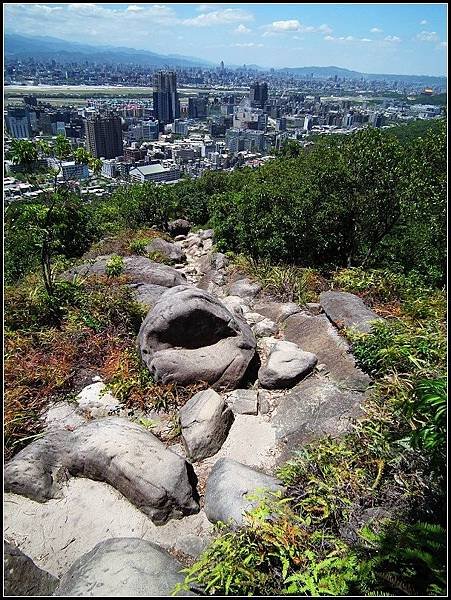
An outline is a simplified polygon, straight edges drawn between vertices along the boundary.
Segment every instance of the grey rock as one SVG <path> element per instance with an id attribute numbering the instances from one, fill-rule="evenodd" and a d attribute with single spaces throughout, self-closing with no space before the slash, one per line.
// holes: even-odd
<path id="1" fill-rule="evenodd" d="M 260 314 L 256 312 L 247 312 L 244 316 L 244 317 L 246 321 L 251 327 L 264 320 L 265 318 Z"/>
<path id="2" fill-rule="evenodd" d="M 309 312 L 315 315 L 317 315 L 321 313 L 322 309 L 320 304 L 319 303 L 315 303 L 311 302 L 305 305 Z"/>
<path id="3" fill-rule="evenodd" d="M 48 596 L 52 594 L 58 584 L 58 579 L 46 571 L 39 568 L 30 557 L 26 556 L 21 550 L 12 544 L 4 541 L 4 597 L 13 596 Z"/>
<path id="4" fill-rule="evenodd" d="M 271 319 L 265 318 L 254 325 L 253 332 L 256 337 L 262 337 L 271 336 L 278 332 L 278 326 Z"/>
<path id="5" fill-rule="evenodd" d="M 199 231 L 199 236 L 201 240 L 213 239 L 214 237 L 214 230 L 212 229 L 206 229 L 208 230 L 203 230 Z"/>
<path id="6" fill-rule="evenodd" d="M 233 314 L 237 314 L 241 316 L 245 313 L 249 312 L 250 309 L 243 299 L 238 296 L 230 296 L 230 295 L 223 298 L 222 301 L 228 310 Z"/>
<path id="7" fill-rule="evenodd" d="M 180 242 L 185 240 L 186 238 L 186 236 L 184 235 L 178 235 L 174 237 L 174 242 Z"/>
<path id="8" fill-rule="evenodd" d="M 134 296 L 137 301 L 143 304 L 149 309 L 151 309 L 161 296 L 168 288 L 161 285 L 150 284 L 142 283 L 137 283 L 133 284 L 129 284 Z"/>
<path id="9" fill-rule="evenodd" d="M 228 394 L 226 401 L 231 407 L 234 414 L 240 414 L 257 415 L 258 409 L 258 394 L 257 390 L 249 389 L 237 389 Z"/>
<path id="10" fill-rule="evenodd" d="M 133 281 L 139 283 L 153 284 L 166 287 L 171 287 L 179 285 L 186 284 L 186 277 L 171 266 L 161 264 L 142 256 L 128 256 L 123 258 L 124 265 L 123 274 L 130 276 Z M 106 275 L 106 266 L 113 254 L 97 257 L 94 263 L 86 263 L 75 267 L 65 272 L 62 277 L 66 279 L 71 279 L 76 275 L 84 277 L 92 275 Z"/>
<path id="11" fill-rule="evenodd" d="M 44 502 L 51 498 L 60 497 L 64 481 L 70 476 L 80 476 L 108 483 L 120 492 L 156 524 L 163 524 L 172 518 L 180 518 L 185 515 L 197 513 L 199 509 L 193 484 L 192 467 L 183 459 L 166 448 L 164 444 L 142 426 L 117 417 L 107 417 L 78 427 L 73 431 L 57 430 L 48 432 L 44 437 L 31 443 L 6 464 L 4 472 L 5 491 L 23 495 L 39 502 Z"/>
<path id="12" fill-rule="evenodd" d="M 224 399 L 212 389 L 207 389 L 194 395 L 179 411 L 182 437 L 188 458 L 194 462 L 212 456 L 218 452 L 225 440 L 233 421 L 233 412 L 225 403 Z"/>
<path id="13" fill-rule="evenodd" d="M 361 412 L 360 407 L 365 398 L 364 394 L 340 388 L 326 378 L 318 376 L 305 379 L 283 397 L 272 415 L 272 424 L 276 431 L 276 438 L 289 441 L 290 445 L 308 443 L 313 439 L 325 435 L 336 436 L 348 431 L 352 419 L 357 417 Z"/>
<path id="14" fill-rule="evenodd" d="M 251 330 L 244 320 L 233 314 L 214 296 L 195 287 L 179 286 L 167 291 L 148 314 L 140 329 L 138 340 L 143 360 L 157 381 L 165 383 L 174 382 L 184 385 L 201 381 L 206 382 L 215 389 L 234 389 L 243 377 L 255 353 L 256 342 Z"/>
<path id="15" fill-rule="evenodd" d="M 287 341 L 274 341 L 269 348 L 269 356 L 266 364 L 259 369 L 258 376 L 259 381 L 262 387 L 269 389 L 280 389 L 293 386 L 309 373 L 313 369 L 317 362 L 317 357 L 312 353 L 304 351 L 295 344 Z"/>
<path id="16" fill-rule="evenodd" d="M 302 308 L 293 302 L 283 303 L 268 301 L 256 303 L 254 306 L 255 311 L 277 323 L 281 323 L 289 316 L 301 312 Z"/>
<path id="17" fill-rule="evenodd" d="M 246 278 L 240 279 L 231 284 L 227 293 L 232 296 L 237 296 L 247 300 L 251 300 L 261 291 L 262 287 L 260 284 L 253 282 Z"/>
<path id="18" fill-rule="evenodd" d="M 187 220 L 183 219 L 176 219 L 168 223 L 168 231 L 173 237 L 182 235 L 186 236 L 189 232 L 191 228 L 191 224 Z"/>
<path id="19" fill-rule="evenodd" d="M 145 248 L 146 253 L 157 252 L 162 254 L 172 261 L 177 262 L 181 262 L 186 258 L 185 254 L 179 245 L 169 242 L 161 238 L 154 238 Z"/>
<path id="20" fill-rule="evenodd" d="M 329 319 L 339 328 L 352 328 L 362 333 L 370 333 L 373 321 L 383 321 L 377 314 L 364 304 L 363 300 L 356 295 L 345 292 L 340 292 L 329 291 L 320 293 L 320 304 Z"/>
<path id="21" fill-rule="evenodd" d="M 213 245 L 213 241 L 210 237 L 209 239 L 205 239 L 203 242 L 203 249 L 206 251 L 208 251 L 212 249 Z"/>
<path id="22" fill-rule="evenodd" d="M 271 410 L 271 406 L 269 396 L 270 392 L 263 390 L 259 390 L 258 395 L 258 412 L 263 415 L 267 415 L 270 411 Z"/>
<path id="23" fill-rule="evenodd" d="M 255 494 L 267 490 L 274 492 L 285 491 L 280 481 L 275 478 L 255 470 L 231 459 L 223 458 L 216 462 L 208 478 L 205 493 L 205 512 L 209 520 L 213 523 L 221 521 L 235 527 L 245 524 L 245 513 L 255 507 L 257 503 L 246 498 L 247 494 Z"/>
<path id="24" fill-rule="evenodd" d="M 316 316 L 299 313 L 286 318 L 284 326 L 284 335 L 286 340 L 295 343 L 305 351 L 314 353 L 317 357 L 319 363 L 325 364 L 330 373 L 330 377 L 341 386 L 362 391 L 366 389 L 371 381 L 370 377 L 357 368 L 354 357 L 350 353 L 350 348 L 346 341 L 336 330 L 324 314 Z"/>
<path id="25" fill-rule="evenodd" d="M 226 268 L 227 267 L 229 262 L 226 256 L 222 253 L 215 253 L 213 256 L 213 262 L 216 269 L 217 270 L 222 270 Z"/>
<path id="26" fill-rule="evenodd" d="M 154 543 L 137 538 L 112 538 L 98 544 L 89 552 L 83 555 L 76 561 L 62 578 L 58 587 L 53 596 L 98 597 L 169 597 L 177 583 L 181 583 L 185 576 L 180 572 L 183 566 L 167 552 Z M 180 595 L 196 595 L 189 592 Z"/>

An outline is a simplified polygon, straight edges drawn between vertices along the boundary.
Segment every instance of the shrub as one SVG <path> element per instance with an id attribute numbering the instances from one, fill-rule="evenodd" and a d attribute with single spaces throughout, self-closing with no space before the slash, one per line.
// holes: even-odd
<path id="1" fill-rule="evenodd" d="M 106 265 L 106 272 L 107 276 L 111 277 L 118 276 L 123 272 L 124 266 L 124 262 L 122 257 L 117 255 L 113 255 L 109 260 Z"/>

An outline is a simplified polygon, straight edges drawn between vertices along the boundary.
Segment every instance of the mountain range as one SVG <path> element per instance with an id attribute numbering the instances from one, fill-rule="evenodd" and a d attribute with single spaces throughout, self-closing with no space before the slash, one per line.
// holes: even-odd
<path id="1" fill-rule="evenodd" d="M 32 57 L 39 60 L 49 60 L 54 59 L 60 62 L 82 62 L 112 64 L 130 64 L 153 67 L 204 67 L 209 68 L 218 66 L 217 64 L 203 59 L 175 54 L 163 55 L 146 50 L 139 50 L 126 47 L 104 46 L 96 46 L 71 42 L 51 37 L 33 37 L 16 34 L 5 33 L 4 42 L 5 60 L 27 58 Z M 426 86 L 430 85 L 446 86 L 446 77 L 440 77 L 423 75 L 369 74 L 334 66 L 323 67 L 313 66 L 273 69 L 277 73 L 283 73 L 301 77 L 329 78 L 336 76 L 340 78 L 395 81 L 402 81 Z M 247 65 L 247 68 L 262 71 L 269 71 L 269 68 L 256 65 Z M 235 65 L 227 65 L 232 68 L 239 68 Z"/>

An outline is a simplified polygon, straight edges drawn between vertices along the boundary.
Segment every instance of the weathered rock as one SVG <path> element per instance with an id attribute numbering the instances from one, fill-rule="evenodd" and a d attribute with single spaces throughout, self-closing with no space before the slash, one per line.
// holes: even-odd
<path id="1" fill-rule="evenodd" d="M 214 230 L 212 229 L 206 229 L 208 230 L 203 230 L 199 231 L 199 236 L 201 240 L 213 239 L 214 235 Z"/>
<path id="2" fill-rule="evenodd" d="M 321 307 L 320 303 L 319 303 L 309 302 L 311 303 L 306 303 L 306 307 L 310 313 L 316 315 L 320 314 L 322 310 Z"/>
<path id="3" fill-rule="evenodd" d="M 264 319 L 256 323 L 253 328 L 253 332 L 256 337 L 264 337 L 274 335 L 278 330 L 278 326 L 271 320 L 265 317 Z"/>
<path id="4" fill-rule="evenodd" d="M 309 377 L 301 382 L 282 398 L 272 417 L 272 424 L 276 431 L 276 438 L 290 441 L 290 445 L 307 443 L 316 437 L 327 435 L 336 436 L 342 434 L 349 428 L 351 420 L 360 414 L 360 406 L 364 400 L 364 394 L 340 388 L 323 376 Z"/>
<path id="5" fill-rule="evenodd" d="M 131 279 L 138 283 L 153 284 L 166 287 L 171 287 L 186 284 L 186 277 L 175 269 L 173 267 L 159 263 L 142 256 L 128 256 L 123 258 L 123 274 L 130 276 Z M 106 266 L 113 255 L 98 256 L 94 263 L 86 263 L 72 268 L 64 273 L 62 277 L 66 279 L 72 279 L 76 274 L 85 277 L 91 275 L 106 275 Z"/>
<path id="6" fill-rule="evenodd" d="M 184 579 L 184 575 L 180 571 L 184 566 L 156 544 L 137 538 L 113 538 L 97 544 L 90 552 L 80 557 L 62 578 L 54 596 L 96 597 L 169 597 L 177 583 L 181 583 Z M 179 595 L 196 595 L 188 591 Z"/>
<path id="7" fill-rule="evenodd" d="M 236 296 L 250 301 L 261 291 L 262 287 L 260 284 L 253 282 L 247 278 L 243 278 L 236 281 L 230 285 L 228 292 L 229 296 Z"/>
<path id="8" fill-rule="evenodd" d="M 60 496 L 63 483 L 69 475 L 86 477 L 99 481 L 104 481 L 114 487 L 126 497 L 157 524 L 162 524 L 173 518 L 180 518 L 184 515 L 196 513 L 199 509 L 193 484 L 194 478 L 191 465 L 166 448 L 163 443 L 141 426 L 122 418 L 108 417 L 81 426 L 72 431 L 59 430 L 51 431 L 22 450 L 5 466 L 4 479 L 5 491 L 23 495 L 40 502 Z"/>
<path id="9" fill-rule="evenodd" d="M 357 368 L 353 357 L 349 352 L 350 348 L 345 339 L 341 337 L 325 315 L 312 316 L 301 312 L 285 319 L 284 332 L 285 339 L 295 343 L 305 351 L 314 353 L 317 357 L 319 363 L 325 364 L 330 373 L 330 377 L 341 386 L 362 391 L 366 389 L 371 381 L 370 377 Z"/>
<path id="10" fill-rule="evenodd" d="M 150 284 L 142 283 L 137 283 L 133 284 L 129 284 L 130 289 L 131 288 L 136 300 L 141 303 L 145 305 L 149 309 L 151 309 L 161 296 L 168 288 L 161 285 Z"/>
<path id="11" fill-rule="evenodd" d="M 41 569 L 27 556 L 17 547 L 5 541 L 4 542 L 4 597 L 13 596 L 48 596 L 52 594 L 58 584 L 58 579 L 46 571 Z"/>
<path id="12" fill-rule="evenodd" d="M 245 524 L 244 514 L 253 508 L 257 503 L 246 498 L 248 494 L 256 494 L 263 490 L 268 490 L 274 492 L 279 491 L 284 492 L 284 488 L 277 479 L 255 470 L 231 459 L 223 458 L 215 463 L 207 481 L 205 496 L 205 511 L 208 519 L 213 523 L 221 521 L 235 527 Z"/>
<path id="13" fill-rule="evenodd" d="M 227 296 L 222 298 L 222 302 L 226 307 L 232 314 L 237 314 L 241 316 L 245 313 L 250 311 L 248 304 L 244 300 L 238 296 Z"/>
<path id="14" fill-rule="evenodd" d="M 179 410 L 182 438 L 188 457 L 191 461 L 197 461 L 212 456 L 218 452 L 226 438 L 233 421 L 233 412 L 226 404 L 223 398 L 212 389 L 207 389 L 196 394 Z"/>
<path id="15" fill-rule="evenodd" d="M 259 369 L 258 376 L 259 381 L 262 387 L 269 389 L 279 389 L 291 387 L 297 383 L 309 373 L 313 369 L 317 362 L 317 357 L 312 353 L 304 351 L 295 344 L 287 341 L 279 341 L 275 340 L 269 347 L 269 356 L 266 364 Z"/>
<path id="16" fill-rule="evenodd" d="M 215 253 L 212 258 L 213 259 L 213 263 L 216 269 L 217 270 L 221 270 L 225 269 L 228 265 L 228 260 L 226 256 L 222 253 Z"/>
<path id="17" fill-rule="evenodd" d="M 246 321 L 251 327 L 264 320 L 265 318 L 260 314 L 256 312 L 248 312 L 246 313 L 245 313 L 244 317 Z"/>
<path id="18" fill-rule="evenodd" d="M 183 219 L 176 219 L 168 223 L 168 232 L 174 237 L 182 235 L 185 236 L 188 234 L 191 228 L 191 224 L 187 220 Z"/>
<path id="19" fill-rule="evenodd" d="M 76 401 L 78 404 L 80 409 L 89 411 L 92 416 L 106 416 L 110 413 L 119 409 L 120 405 L 119 401 L 110 393 L 107 390 L 106 385 L 102 382 L 96 382 L 84 388 L 76 397 Z"/>
<path id="20" fill-rule="evenodd" d="M 268 301 L 256 303 L 254 306 L 254 310 L 265 317 L 266 317 L 277 323 L 281 323 L 288 317 L 294 314 L 301 312 L 302 308 L 293 302 L 283 303 Z"/>
<path id="21" fill-rule="evenodd" d="M 146 253 L 158 252 L 165 256 L 172 261 L 176 262 L 180 262 L 186 259 L 185 254 L 179 245 L 169 242 L 161 238 L 154 238 L 145 248 Z"/>
<path id="22" fill-rule="evenodd" d="M 85 418 L 77 412 L 77 407 L 67 402 L 61 401 L 62 402 L 53 403 L 49 405 L 43 417 L 44 417 L 46 430 L 55 429 L 61 429 L 72 430 L 86 422 Z"/>
<path id="23" fill-rule="evenodd" d="M 255 353 L 256 341 L 248 325 L 241 319 L 234 315 L 216 298 L 210 294 L 195 287 L 180 286 L 167 291 L 148 314 L 141 327 L 138 338 L 143 360 L 157 381 L 187 384 L 203 380 L 216 389 L 234 389 L 242 379 Z"/>
<path id="24" fill-rule="evenodd" d="M 206 239 L 204 239 L 203 243 L 203 247 L 204 251 L 208 251 L 212 249 L 213 245 L 213 240 L 210 238 Z"/>
<path id="25" fill-rule="evenodd" d="M 232 409 L 234 414 L 241 414 L 256 415 L 258 411 L 258 391 L 251 389 L 237 389 L 228 394 L 226 401 Z"/>
<path id="26" fill-rule="evenodd" d="M 377 314 L 364 304 L 363 300 L 354 294 L 343 292 L 328 291 L 320 293 L 320 304 L 329 319 L 339 328 L 352 328 L 360 332 L 365 333 L 370 332 L 374 321 L 383 321 Z"/>

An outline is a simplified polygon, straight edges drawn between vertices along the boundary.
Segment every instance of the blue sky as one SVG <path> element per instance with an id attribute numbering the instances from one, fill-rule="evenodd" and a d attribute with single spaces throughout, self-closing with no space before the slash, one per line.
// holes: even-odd
<path id="1" fill-rule="evenodd" d="M 268 67 L 323 66 L 333 65 L 370 73 L 445 75 L 447 71 L 447 4 L 439 4 L 179 4 L 175 3 L 157 4 L 138 3 L 130 4 L 88 3 L 80 4 L 47 3 L 43 4 L 4 4 L 5 31 L 37 36 L 46 35 L 79 42 L 102 45 L 118 45 L 150 50 L 164 54 L 174 53 L 205 58 L 213 62 L 223 60 L 227 64 L 257 64 Z"/>

